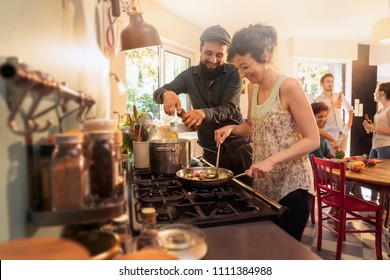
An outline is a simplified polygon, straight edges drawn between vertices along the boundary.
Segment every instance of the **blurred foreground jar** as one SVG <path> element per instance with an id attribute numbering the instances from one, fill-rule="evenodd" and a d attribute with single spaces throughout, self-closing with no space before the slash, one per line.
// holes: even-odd
<path id="1" fill-rule="evenodd" d="M 88 151 L 90 168 L 89 166 L 90 176 L 90 194 L 94 202 L 99 203 L 108 201 L 113 196 L 116 183 L 117 168 L 114 143 L 114 131 L 91 131 L 89 134 L 89 138 L 90 142 Z"/>
<path id="2" fill-rule="evenodd" d="M 125 213 L 115 218 L 114 218 L 100 227 L 100 231 L 112 232 L 118 235 L 120 241 L 121 251 L 122 254 L 126 254 L 132 251 L 132 236 L 130 228 L 129 216 L 128 213 Z"/>
<path id="3" fill-rule="evenodd" d="M 88 170 L 85 159 L 83 155 L 82 148 L 83 134 L 79 133 L 75 134 L 58 134 L 54 136 L 55 140 L 55 148 L 52 155 L 50 169 L 50 179 L 52 191 L 52 206 L 53 210 L 59 210 L 81 208 L 84 206 L 85 197 L 87 186 L 88 174 Z"/>
<path id="4" fill-rule="evenodd" d="M 156 228 L 156 209 L 149 207 L 151 208 L 143 208 L 141 211 L 142 226 L 140 231 L 140 235 L 134 239 L 134 244 L 133 251 L 138 251 L 146 249 L 162 249 L 161 240 L 158 234 L 158 230 Z"/>

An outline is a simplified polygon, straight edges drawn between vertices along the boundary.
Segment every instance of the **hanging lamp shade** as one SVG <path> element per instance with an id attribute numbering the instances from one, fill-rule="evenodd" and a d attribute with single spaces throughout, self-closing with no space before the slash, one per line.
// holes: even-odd
<path id="1" fill-rule="evenodd" d="M 372 29 L 372 41 L 377 44 L 390 44 L 390 17 L 386 17 L 388 18 L 383 18 L 375 22 Z"/>
<path id="2" fill-rule="evenodd" d="M 389 0 L 388 9 L 389 9 L 388 13 L 388 17 L 384 18 L 381 19 L 375 22 L 372 29 L 372 42 L 375 44 L 383 44 L 385 45 L 390 44 L 390 0 Z"/>
<path id="3" fill-rule="evenodd" d="M 129 16 L 129 24 L 122 30 L 121 35 L 121 51 L 152 46 L 160 45 L 162 44 L 158 33 L 155 27 L 147 23 L 143 20 L 142 13 L 138 1 L 132 1 L 131 4 L 130 11 L 128 12 Z"/>

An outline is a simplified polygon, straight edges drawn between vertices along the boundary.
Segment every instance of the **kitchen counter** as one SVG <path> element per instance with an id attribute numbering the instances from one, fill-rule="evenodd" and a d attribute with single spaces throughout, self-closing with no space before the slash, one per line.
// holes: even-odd
<path id="1" fill-rule="evenodd" d="M 256 222 L 206 228 L 202 228 L 206 235 L 206 241 L 208 248 L 208 252 L 204 259 L 209 260 L 300 260 L 320 260 L 321 258 L 316 254 L 286 233 L 271 221 Z"/>

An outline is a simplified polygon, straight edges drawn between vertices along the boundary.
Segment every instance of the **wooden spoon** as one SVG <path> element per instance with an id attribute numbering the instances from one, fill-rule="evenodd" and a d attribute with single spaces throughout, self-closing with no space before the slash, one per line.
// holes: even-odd
<path id="1" fill-rule="evenodd" d="M 215 174 L 215 178 L 218 178 L 218 173 L 219 163 L 220 155 L 220 151 L 221 143 L 220 145 L 219 143 L 217 152 L 216 167 Z"/>

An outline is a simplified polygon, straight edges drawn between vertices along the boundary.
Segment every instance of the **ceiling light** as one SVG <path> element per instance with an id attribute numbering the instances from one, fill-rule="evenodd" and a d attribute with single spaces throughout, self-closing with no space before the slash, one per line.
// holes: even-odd
<path id="1" fill-rule="evenodd" d="M 129 16 L 129 24 L 122 30 L 121 35 L 121 50 L 123 51 L 133 49 L 146 47 L 160 45 L 162 44 L 158 33 L 155 27 L 145 22 L 143 19 L 139 1 L 133 0 L 129 3 L 128 9 L 125 10 Z"/>
<path id="2" fill-rule="evenodd" d="M 372 39 L 373 43 L 378 44 L 390 44 L 390 0 L 389 1 L 389 8 L 388 17 L 384 18 L 381 19 L 375 22 L 372 29 Z"/>

